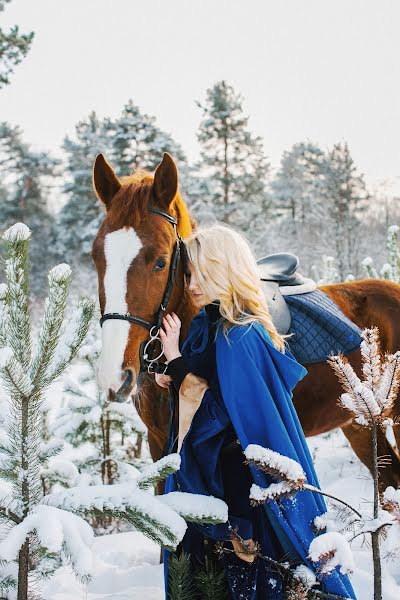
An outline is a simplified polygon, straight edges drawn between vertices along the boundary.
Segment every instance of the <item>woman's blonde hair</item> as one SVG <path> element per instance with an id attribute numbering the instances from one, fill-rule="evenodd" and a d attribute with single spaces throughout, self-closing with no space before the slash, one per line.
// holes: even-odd
<path id="1" fill-rule="evenodd" d="M 270 336 L 275 347 L 284 353 L 285 347 L 285 337 L 292 337 L 279 334 L 272 320 L 265 297 L 260 284 L 260 278 L 255 257 L 246 239 L 232 228 L 221 224 L 216 224 L 206 228 L 201 228 L 192 233 L 185 241 L 188 257 L 193 267 L 197 280 L 202 291 L 209 303 L 216 300 L 220 302 L 219 310 L 223 318 L 223 332 L 226 337 L 229 328 L 234 325 L 244 325 L 257 321 L 263 324 Z"/>

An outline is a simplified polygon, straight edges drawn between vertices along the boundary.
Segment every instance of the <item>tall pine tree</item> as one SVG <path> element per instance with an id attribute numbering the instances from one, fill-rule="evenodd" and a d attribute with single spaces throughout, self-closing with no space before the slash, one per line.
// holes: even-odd
<path id="1" fill-rule="evenodd" d="M 214 183 L 212 191 L 212 200 L 217 218 L 246 230 L 252 228 L 256 217 L 262 214 L 267 198 L 265 190 L 267 176 L 269 168 L 263 150 L 261 138 L 252 135 L 248 129 L 248 117 L 243 114 L 243 98 L 224 80 L 217 83 L 206 92 L 206 99 L 204 103 L 196 102 L 203 114 L 198 133 L 198 138 L 201 148 L 201 156 L 203 163 L 199 169 L 211 177 Z"/>
<path id="2" fill-rule="evenodd" d="M 272 183 L 272 188 L 274 200 L 273 206 L 275 214 L 281 214 L 289 213 L 295 230 L 299 222 L 303 223 L 318 216 L 318 201 L 320 182 L 320 177 L 325 158 L 323 151 L 316 145 L 309 142 L 301 142 L 296 144 L 288 151 L 283 152 L 280 167 Z"/>
<path id="3" fill-rule="evenodd" d="M 359 173 L 346 142 L 336 143 L 328 155 L 324 167 L 324 185 L 323 192 L 328 215 L 330 220 L 335 253 L 340 277 L 342 281 L 350 274 L 357 276 L 359 265 L 358 230 L 360 226 L 360 218 L 368 203 L 368 195 L 363 175 Z"/>
<path id="4" fill-rule="evenodd" d="M 33 151 L 23 139 L 22 130 L 17 126 L 13 126 L 4 121 L 0 126 L 0 175 L 2 182 L 0 193 L 0 223 L 3 230 L 16 221 L 22 221 L 33 231 L 40 229 L 41 237 L 36 238 L 30 248 L 33 268 L 31 282 L 34 293 L 39 294 L 44 286 L 43 273 L 43 267 L 47 266 L 50 253 L 43 254 L 43 246 L 50 247 L 51 230 L 53 218 L 48 206 L 50 186 L 57 173 L 58 161 L 47 153 Z"/>
<path id="5" fill-rule="evenodd" d="M 84 120 L 77 124 L 74 137 L 65 139 L 63 147 L 67 157 L 66 182 L 64 189 L 67 200 L 60 213 L 58 227 L 57 244 L 60 254 L 72 262 L 79 261 L 80 266 L 91 266 L 89 256 L 91 245 L 103 217 L 103 211 L 100 204 L 95 198 L 92 185 L 92 170 L 95 157 L 100 152 L 104 153 L 116 168 L 118 176 L 128 175 L 137 169 L 153 171 L 166 151 L 170 153 L 177 159 L 178 165 L 185 165 L 185 157 L 179 145 L 156 125 L 155 118 L 142 113 L 131 99 L 124 107 L 120 116 L 115 119 L 106 118 L 101 119 L 93 112 Z"/>
<path id="6" fill-rule="evenodd" d="M 93 239 L 103 217 L 103 213 L 100 204 L 94 199 L 92 180 L 92 170 L 95 157 L 99 152 L 109 153 L 111 146 L 112 128 L 111 121 L 107 119 L 100 119 L 95 112 L 91 112 L 86 120 L 82 120 L 76 125 L 74 138 L 66 136 L 63 146 L 67 158 L 66 169 L 66 181 L 63 189 L 68 199 L 59 214 L 57 238 L 57 245 L 60 255 L 66 256 L 68 260 L 73 262 L 77 259 L 89 263 L 89 253 Z"/>

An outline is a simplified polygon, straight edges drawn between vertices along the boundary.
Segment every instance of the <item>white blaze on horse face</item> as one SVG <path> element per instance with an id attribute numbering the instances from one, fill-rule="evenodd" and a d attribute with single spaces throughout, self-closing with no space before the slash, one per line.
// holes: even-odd
<path id="1" fill-rule="evenodd" d="M 126 314 L 128 310 L 126 299 L 127 287 L 127 272 L 132 262 L 139 252 L 143 245 L 133 228 L 127 227 L 105 235 L 104 246 L 106 265 L 104 280 L 105 304 L 104 313 L 113 313 Z M 125 351 L 127 344 L 130 325 L 128 321 L 118 320 L 106 320 L 102 327 L 102 347 L 97 366 L 97 373 L 98 381 L 106 391 L 110 389 L 117 391 L 122 383 L 121 376 Z"/>

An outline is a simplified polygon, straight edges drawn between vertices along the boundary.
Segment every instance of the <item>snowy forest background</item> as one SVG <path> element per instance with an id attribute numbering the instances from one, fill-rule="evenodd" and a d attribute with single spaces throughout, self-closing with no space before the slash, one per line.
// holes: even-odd
<path id="1" fill-rule="evenodd" d="M 26 223 L 34 233 L 32 245 L 32 285 L 38 301 L 45 293 L 44 268 L 64 259 L 75 267 L 74 289 L 86 289 L 95 295 L 97 282 L 90 258 L 91 243 L 103 217 L 103 209 L 92 190 L 92 166 L 96 154 L 103 152 L 120 177 L 139 169 L 153 172 L 166 150 L 174 157 L 179 167 L 181 193 L 199 225 L 208 225 L 217 220 L 231 224 L 245 233 L 258 257 L 277 252 L 292 252 L 299 257 L 301 274 L 314 278 L 319 284 L 363 278 L 367 273 L 364 259 L 369 258 L 386 277 L 388 227 L 400 222 L 399 198 L 389 182 L 373 189 L 367 189 L 364 176 L 352 159 L 351 150 L 345 140 L 340 140 L 331 148 L 321 148 L 316 141 L 301 140 L 283 153 L 280 164 L 274 169 L 269 163 L 266 148 L 268 143 L 249 128 L 241 94 L 224 80 L 212 85 L 205 93 L 205 100 L 197 103 L 199 111 L 199 124 L 197 135 L 201 150 L 201 157 L 194 164 L 188 161 L 184 151 L 170 134 L 158 127 L 156 116 L 146 114 L 145 110 L 129 98 L 117 118 L 99 117 L 94 111 L 77 124 L 74 136 L 66 136 L 57 158 L 45 150 L 33 151 L 18 124 L 3 122 L 0 126 L 0 220 L 3 228 L 18 221 Z"/>
<path id="2" fill-rule="evenodd" d="M 61 147 L 51 149 L 34 147 L 17 122 L 0 122 L 0 232 L 21 221 L 31 229 L 29 268 L 33 340 L 41 329 L 40 318 L 50 288 L 71 319 L 70 306 L 81 293 L 97 301 L 97 277 L 90 258 L 91 243 L 103 217 L 103 209 L 92 190 L 92 166 L 96 154 L 103 152 L 120 177 L 139 169 L 153 171 L 167 150 L 178 163 L 182 196 L 199 225 L 209 225 L 217 220 L 233 225 L 246 235 L 257 257 L 277 252 L 292 252 L 300 258 L 300 273 L 315 280 L 318 285 L 368 277 L 379 277 L 400 281 L 400 265 L 397 235 L 400 218 L 399 176 L 371 188 L 351 154 L 351 149 L 344 138 L 327 148 L 316 140 L 302 139 L 284 151 L 279 164 L 270 164 L 267 140 L 251 128 L 242 93 L 225 80 L 210 81 L 201 98 L 194 98 L 198 111 L 197 137 L 201 154 L 195 162 L 188 159 L 186 150 L 158 123 L 158 114 L 147 114 L 147 108 L 128 96 L 113 117 L 101 116 L 92 110 L 76 124 L 74 134 L 66 135 Z M 93 545 L 94 564 L 90 558 L 91 535 L 82 541 L 88 553 L 72 552 L 72 564 L 77 557 L 79 581 L 73 577 L 67 558 L 59 552 L 40 552 L 30 558 L 30 568 L 48 581 L 32 593 L 49 600 L 128 600 L 159 600 L 163 597 L 162 568 L 159 564 L 159 546 L 137 530 L 134 519 L 121 518 L 121 513 L 134 506 L 132 490 L 147 468 L 146 501 L 151 505 L 153 476 L 145 429 L 132 405 L 110 405 L 95 380 L 95 364 L 100 348 L 98 324 L 94 318 L 88 335 L 65 374 L 43 392 L 34 420 L 44 433 L 35 458 L 35 491 L 40 507 L 45 497 L 54 499 L 50 507 L 80 511 L 96 533 Z M 369 474 L 354 455 L 340 430 L 308 440 L 323 488 L 361 509 L 372 505 L 373 489 Z M 30 51 L 34 33 L 21 33 L 17 26 L 10 30 L 0 29 L 0 92 L 12 83 L 14 69 Z M 10 480 L 16 488 L 24 482 L 13 479 L 17 466 L 6 463 L 13 455 L 5 441 L 8 417 L 7 388 L 0 394 L 0 493 L 5 500 Z M 352 546 L 357 565 L 352 579 L 361 600 L 372 598 L 371 551 L 362 536 Z M 381 546 L 385 600 L 398 598 L 400 576 L 396 561 L 400 544 L 393 536 Z M 0 544 L 0 597 L 17 576 L 10 547 Z M 11 275 L 3 270 L 0 274 L 0 307 L 7 304 L 4 280 Z M 26 354 L 25 331 L 21 337 L 15 336 L 15 353 Z M 108 484 L 117 490 L 112 498 L 101 495 Z M 46 356 L 46 343 L 39 337 L 38 349 Z M 47 271 L 59 263 L 69 263 L 73 273 L 65 266 Z M 11 0 L 0 0 L 0 14 Z M 66 300 L 69 284 L 75 298 Z M 10 359 L 1 355 L 1 368 Z M 76 532 L 85 532 L 76 520 Z M 10 497 L 18 510 L 16 495 Z M 2 247 L 3 259 L 8 247 Z"/>

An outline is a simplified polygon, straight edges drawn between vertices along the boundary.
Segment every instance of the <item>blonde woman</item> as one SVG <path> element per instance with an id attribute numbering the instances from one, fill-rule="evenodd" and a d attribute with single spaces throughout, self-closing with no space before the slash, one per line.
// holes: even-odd
<path id="1" fill-rule="evenodd" d="M 250 551 L 258 548 L 261 555 L 315 568 L 308 559 L 308 548 L 314 536 L 312 524 L 314 518 L 326 511 L 325 501 L 309 492 L 300 492 L 296 496 L 256 507 L 251 506 L 249 499 L 250 486 L 254 483 L 266 488 L 271 481 L 269 476 L 245 464 L 243 450 L 250 444 L 258 444 L 276 451 L 297 461 L 302 465 L 309 483 L 318 485 L 311 457 L 296 413 L 291 400 L 293 388 L 308 372 L 288 350 L 285 336 L 280 336 L 273 323 L 260 285 L 255 257 L 246 239 L 234 230 L 223 225 L 215 225 L 209 228 L 197 230 L 186 242 L 188 261 L 187 291 L 200 311 L 193 319 L 186 342 L 179 348 L 180 320 L 174 313 L 164 318 L 161 335 L 168 366 L 166 375 L 156 375 L 156 382 L 163 387 L 173 385 L 179 395 L 179 424 L 170 441 L 170 450 L 181 453 L 181 469 L 166 480 L 166 491 L 177 490 L 219 497 L 227 503 L 229 510 L 228 524 L 210 525 L 190 524 L 179 549 L 190 554 L 194 569 L 202 566 L 208 549 L 217 541 L 223 542 L 227 552 L 222 555 L 227 589 L 232 599 L 259 600 L 284 598 L 285 580 L 263 559 L 243 551 L 242 540 Z M 350 598 L 355 598 L 350 581 L 336 569 L 331 575 L 320 578 L 320 589 Z M 169 553 L 164 551 L 165 577 L 167 590 Z"/>

